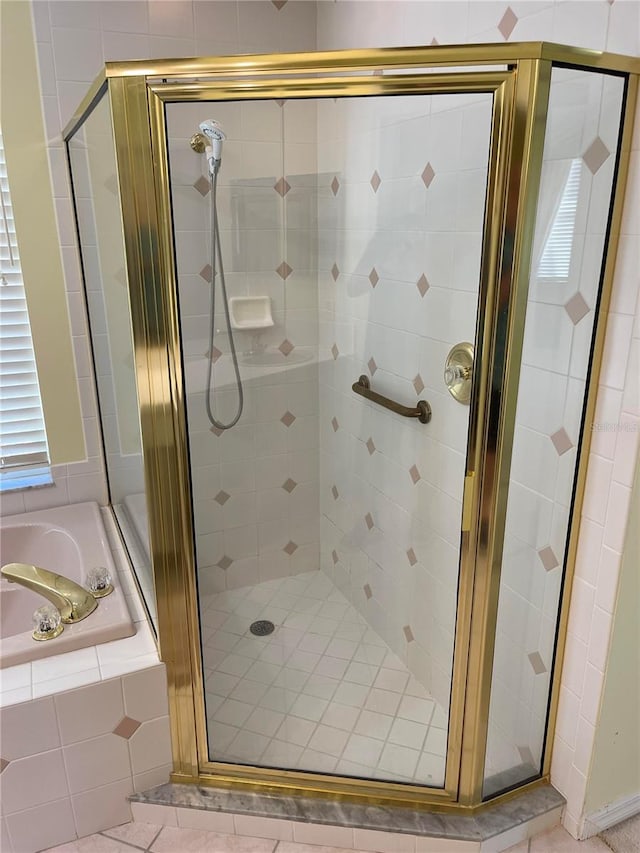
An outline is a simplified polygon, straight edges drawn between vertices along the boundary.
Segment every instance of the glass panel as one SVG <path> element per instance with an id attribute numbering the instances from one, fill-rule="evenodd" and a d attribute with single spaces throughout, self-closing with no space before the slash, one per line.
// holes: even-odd
<path id="1" fill-rule="evenodd" d="M 104 96 L 68 144 L 90 331 L 106 465 L 111 501 L 131 559 L 141 591 L 156 630 L 155 595 L 151 570 L 138 404 L 126 265 L 110 106 L 108 98 Z"/>
<path id="2" fill-rule="evenodd" d="M 459 561 L 461 509 L 469 409 L 450 396 L 442 378 L 448 351 L 459 341 L 474 341 L 492 104 L 489 94 L 405 97 L 184 104 L 166 107 L 184 359 L 210 759 L 443 786 Z M 205 157 L 188 147 L 191 136 L 206 119 L 218 119 L 226 134 L 217 187 L 220 243 L 245 404 L 238 422 L 228 430 L 213 424 L 206 413 L 210 363 L 213 419 L 229 424 L 237 415 L 239 398 L 225 311 L 218 257 L 213 346 L 210 340 L 212 258 L 210 224 L 212 190 Z M 353 393 L 352 386 L 364 373 L 374 390 L 409 407 L 428 399 L 434 413 L 428 425 L 397 415 Z"/>
<path id="3" fill-rule="evenodd" d="M 623 78 L 582 71 L 553 69 L 525 328 L 502 565 L 485 772 L 484 796 L 489 796 L 540 774 L 566 547 L 593 333 L 619 132 L 624 84 Z"/>

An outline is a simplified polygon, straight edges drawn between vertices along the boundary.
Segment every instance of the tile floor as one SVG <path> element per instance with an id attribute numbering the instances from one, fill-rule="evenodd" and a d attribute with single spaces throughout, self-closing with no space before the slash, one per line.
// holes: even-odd
<path id="1" fill-rule="evenodd" d="M 47 853 L 131 853 L 135 850 L 153 853 L 347 853 L 341 849 L 242 836 L 220 834 L 208 831 L 175 827 L 161 827 L 151 824 L 134 822 L 50 849 Z M 561 826 L 508 849 L 505 853 L 612 853 L 600 838 L 594 838 L 581 842 L 576 841 Z M 349 853 L 360 853 L 350 848 Z"/>
<path id="2" fill-rule="evenodd" d="M 324 573 L 315 571 L 208 596 L 202 603 L 203 654 L 210 751 L 212 759 L 442 786 L 444 782 L 447 719 L 446 714 Z M 271 636 L 256 637 L 249 632 L 251 622 L 263 618 L 277 625 Z"/>

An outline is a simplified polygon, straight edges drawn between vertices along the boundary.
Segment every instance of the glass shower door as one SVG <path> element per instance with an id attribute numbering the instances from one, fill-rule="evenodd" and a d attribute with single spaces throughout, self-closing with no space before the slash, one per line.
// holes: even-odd
<path id="1" fill-rule="evenodd" d="M 279 100 L 167 104 L 170 170 L 187 407 L 206 713 L 210 760 L 437 786 L 444 785 L 460 555 L 461 517 L 470 407 L 449 393 L 443 374 L 452 347 L 475 341 L 480 263 L 493 103 L 489 94 Z M 200 124 L 211 118 L 220 122 L 226 136 L 217 182 L 218 224 L 229 312 L 225 312 L 219 257 L 211 258 L 212 181 L 205 153 L 194 152 L 188 143 Z M 402 416 L 352 389 L 358 383 L 410 409 L 425 399 L 433 412 L 428 423 Z M 238 423 L 224 430 L 238 409 L 240 385 L 244 402 Z M 216 308 L 211 318 L 211 289 L 216 284 Z"/>

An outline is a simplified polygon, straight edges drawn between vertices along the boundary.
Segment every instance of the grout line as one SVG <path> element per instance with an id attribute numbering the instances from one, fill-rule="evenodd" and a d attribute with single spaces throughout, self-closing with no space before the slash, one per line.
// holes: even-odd
<path id="1" fill-rule="evenodd" d="M 159 837 L 165 827 L 161 826 L 158 831 L 149 844 L 146 849 L 147 853 L 148 853 L 149 850 L 150 852 L 153 845 Z"/>
<path id="2" fill-rule="evenodd" d="M 116 837 L 108 835 L 109 830 L 101 830 L 97 834 L 110 840 L 137 850 L 146 851 L 146 848 L 140 846 Z"/>

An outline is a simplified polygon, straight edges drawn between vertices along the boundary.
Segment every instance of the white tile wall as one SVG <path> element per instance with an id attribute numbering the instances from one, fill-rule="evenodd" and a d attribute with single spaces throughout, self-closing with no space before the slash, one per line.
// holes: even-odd
<path id="1" fill-rule="evenodd" d="M 448 98 L 445 111 L 437 97 L 319 101 L 319 289 L 321 320 L 320 424 L 321 450 L 322 568 L 443 707 L 449 703 L 462 492 L 469 409 L 450 398 L 442 378 L 448 349 L 457 341 L 474 340 L 480 254 L 492 98 L 485 96 Z M 422 397 L 430 401 L 434 415 L 428 426 L 406 421 L 353 395 L 351 385 L 363 373 L 370 377 L 373 388 L 410 405 Z M 465 258 L 453 284 L 450 277 L 456 254 Z M 469 147 L 466 130 L 472 125 L 474 147 Z"/>
<path id="2" fill-rule="evenodd" d="M 1 809 L 8 836 L 5 850 L 9 853 L 30 853 L 105 829 L 131 819 L 128 794 L 168 780 L 171 759 L 170 750 L 169 721 L 166 712 L 166 676 L 162 664 L 152 668 L 3 708 L 0 717 L 2 771 L 0 775 Z M 129 709 L 139 706 L 141 691 L 145 694 L 145 705 L 154 707 L 154 717 L 137 716 Z"/>
<path id="3" fill-rule="evenodd" d="M 180 306 L 186 361 L 186 382 L 198 571 L 202 593 L 235 588 L 319 568 L 318 454 L 316 196 L 315 104 L 269 102 L 169 105 L 168 120 Z M 229 296 L 269 296 L 274 325 L 264 330 L 233 332 L 244 390 L 244 408 L 239 425 L 224 433 L 211 428 L 205 410 L 207 352 L 209 348 L 210 285 L 200 273 L 210 264 L 210 195 L 205 160 L 189 148 L 189 138 L 200 122 L 212 116 L 222 122 L 227 135 L 219 179 L 218 201 L 224 269 Z M 218 420 L 229 421 L 235 415 L 238 400 L 218 276 L 215 347 L 220 351 L 213 368 L 213 411 Z M 315 15 L 309 15 L 308 26 L 315 27 Z M 286 262 L 284 275 L 277 271 Z"/>

